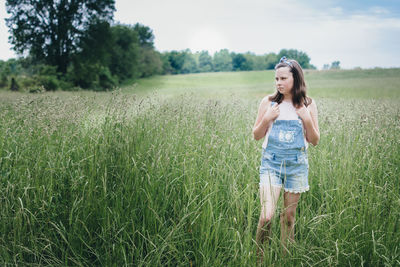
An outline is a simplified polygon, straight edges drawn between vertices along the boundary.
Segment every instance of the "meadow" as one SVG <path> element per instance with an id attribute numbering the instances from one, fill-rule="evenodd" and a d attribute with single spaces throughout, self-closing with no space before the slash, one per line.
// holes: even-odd
<path id="1" fill-rule="evenodd" d="M 261 141 L 254 141 L 251 132 L 261 98 L 274 90 L 273 71 L 212 73 L 154 77 L 140 80 L 112 92 L 60 92 L 35 94 L 0 91 L 0 261 L 1 265 L 55 266 L 257 266 L 255 234 L 260 210 L 258 194 L 258 170 L 261 153 Z M 264 266 L 400 266 L 400 69 L 373 69 L 337 71 L 305 71 L 309 94 L 317 102 L 321 135 L 319 146 L 309 148 L 310 190 L 302 195 L 296 214 L 295 242 L 283 256 L 280 242 L 279 215 L 274 218 L 271 241 L 265 248 Z M 277 216 L 282 207 L 280 203 Z"/>

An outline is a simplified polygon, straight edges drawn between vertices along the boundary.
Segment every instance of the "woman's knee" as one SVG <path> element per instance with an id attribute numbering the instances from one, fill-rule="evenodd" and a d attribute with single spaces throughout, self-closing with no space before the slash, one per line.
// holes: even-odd
<path id="1" fill-rule="evenodd" d="M 263 228 L 265 225 L 269 225 L 270 224 L 272 220 L 273 214 L 263 214 L 260 216 L 259 223 Z"/>
<path id="2" fill-rule="evenodd" d="M 284 223 L 290 226 L 294 225 L 295 219 L 295 211 L 291 210 L 287 210 L 283 212 L 282 211 L 280 218 L 282 223 Z"/>

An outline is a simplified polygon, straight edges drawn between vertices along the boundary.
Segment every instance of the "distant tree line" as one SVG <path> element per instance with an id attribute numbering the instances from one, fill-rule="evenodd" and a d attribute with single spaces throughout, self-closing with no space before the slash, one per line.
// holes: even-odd
<path id="1" fill-rule="evenodd" d="M 215 53 L 211 56 L 208 51 L 204 51 L 193 53 L 188 49 L 181 51 L 177 51 L 165 52 L 160 55 L 163 63 L 163 74 L 179 74 L 205 72 L 241 71 L 262 70 L 272 70 L 282 56 L 286 56 L 289 58 L 295 59 L 301 64 L 303 68 L 310 69 L 315 69 L 316 67 L 310 64 L 310 58 L 306 53 L 293 49 L 282 49 L 278 54 L 272 53 L 261 55 L 257 55 L 251 52 L 243 53 L 239 53 L 231 52 L 227 49 L 223 49 Z"/>
<path id="2" fill-rule="evenodd" d="M 283 49 L 278 54 L 270 53 L 263 55 L 256 55 L 250 52 L 244 53 L 236 53 L 223 49 L 211 55 L 206 51 L 193 53 L 189 50 L 177 51 L 170 51 L 161 53 L 155 50 L 153 31 L 147 26 L 137 23 L 133 25 L 118 24 L 113 21 L 113 13 L 115 9 L 115 0 L 81 0 L 71 1 L 49 0 L 6 0 L 6 9 L 11 16 L 5 20 L 11 34 L 10 41 L 20 58 L 6 61 L 0 61 L 0 86 L 14 90 L 18 90 L 22 87 L 33 92 L 62 89 L 67 90 L 80 89 L 107 90 L 136 79 L 159 74 L 178 74 L 208 72 L 262 70 L 273 69 L 280 57 L 285 56 L 295 59 L 305 68 L 316 68 L 310 64 L 310 59 L 306 53 L 293 49 Z"/>
<path id="3" fill-rule="evenodd" d="M 340 69 L 340 61 L 334 61 L 330 64 L 324 64 L 323 66 L 323 70 L 335 69 L 337 69 L 335 70 Z"/>

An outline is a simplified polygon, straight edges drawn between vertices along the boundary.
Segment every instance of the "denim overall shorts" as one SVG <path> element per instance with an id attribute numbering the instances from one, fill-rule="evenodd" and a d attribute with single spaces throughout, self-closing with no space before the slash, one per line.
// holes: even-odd
<path id="1" fill-rule="evenodd" d="M 309 190 L 308 179 L 308 161 L 307 150 L 305 146 L 303 127 L 302 121 L 298 116 L 298 120 L 275 120 L 272 125 L 268 138 L 267 147 L 262 149 L 262 156 L 260 170 L 260 186 L 267 185 L 267 186 L 284 187 L 285 192 L 297 193 L 301 193 Z"/>

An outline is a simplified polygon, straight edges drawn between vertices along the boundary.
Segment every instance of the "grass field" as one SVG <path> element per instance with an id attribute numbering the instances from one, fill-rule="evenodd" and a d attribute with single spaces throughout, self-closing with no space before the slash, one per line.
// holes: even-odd
<path id="1" fill-rule="evenodd" d="M 258 171 L 262 143 L 253 140 L 251 133 L 259 102 L 263 96 L 273 92 L 273 71 L 259 72 L 215 73 L 152 77 L 124 87 L 113 93 L 67 92 L 36 94 L 0 92 L 0 261 L 2 265 L 47 266 L 256 266 L 255 235 L 260 207 L 258 195 Z M 310 176 L 310 191 L 302 195 L 296 215 L 296 241 L 284 257 L 281 252 L 279 218 L 274 219 L 272 241 L 266 249 L 265 266 L 399 266 L 400 260 L 400 69 L 342 71 L 306 71 L 310 95 L 318 105 L 321 136 L 320 145 L 309 148 Z"/>

